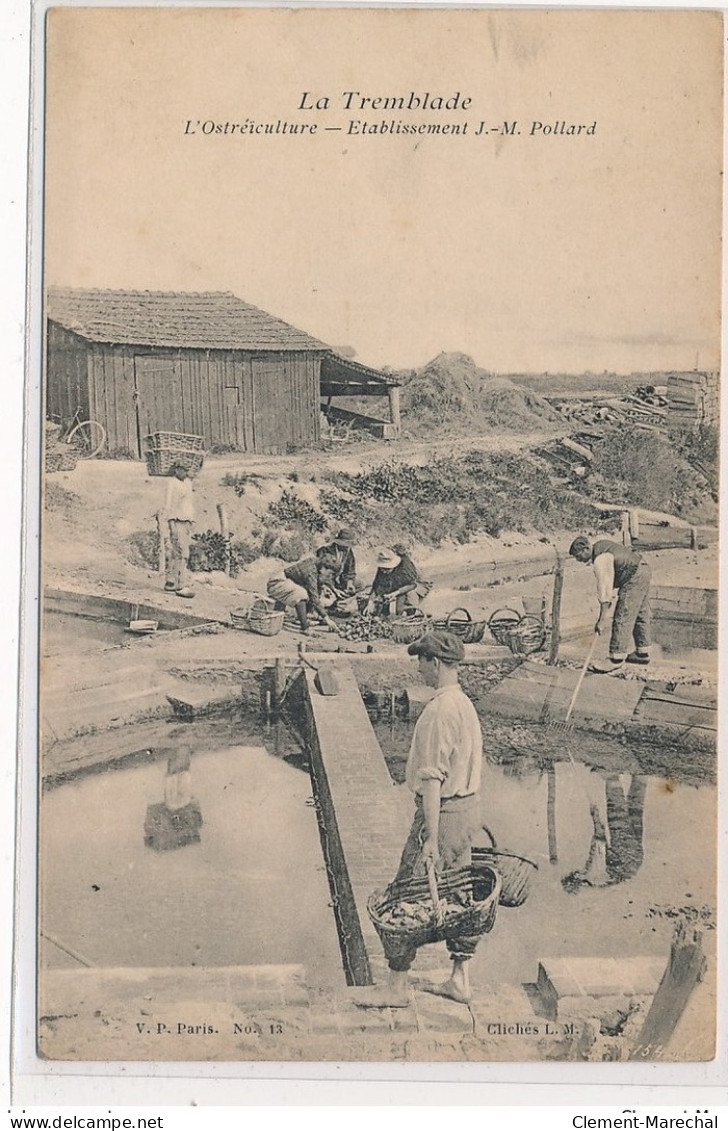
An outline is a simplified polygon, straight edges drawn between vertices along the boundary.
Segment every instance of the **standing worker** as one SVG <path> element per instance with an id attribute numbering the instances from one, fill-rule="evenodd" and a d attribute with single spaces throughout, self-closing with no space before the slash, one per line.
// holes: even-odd
<path id="1" fill-rule="evenodd" d="M 415 814 L 394 884 L 425 873 L 428 859 L 445 869 L 467 866 L 471 863 L 470 847 L 481 825 L 479 795 L 482 767 L 482 734 L 477 712 L 459 685 L 458 666 L 465 656 L 462 640 L 448 631 L 432 631 L 410 645 L 407 653 L 418 658 L 419 673 L 426 685 L 435 689 L 435 695 L 426 705 L 415 726 L 406 769 L 406 783 L 415 796 Z M 358 992 L 355 1002 L 362 1007 L 404 1007 L 411 1003 L 408 974 L 418 949 L 405 942 L 388 939 L 383 943 L 390 973 L 388 985 L 368 987 Z M 451 976 L 444 983 L 421 987 L 463 1003 L 470 999 L 468 962 L 475 952 L 480 937 L 464 937 L 446 940 L 453 966 Z"/>
<path id="2" fill-rule="evenodd" d="M 602 634 L 606 628 L 615 589 L 617 594 L 612 623 L 608 661 L 592 665 L 592 670 L 608 674 L 619 670 L 625 662 L 634 664 L 647 665 L 650 661 L 651 629 L 650 587 L 651 583 L 651 568 L 633 548 L 607 539 L 596 540 L 593 544 L 584 536 L 579 536 L 571 543 L 569 554 L 581 563 L 593 565 L 596 578 L 600 612 L 595 628 L 595 633 Z M 628 651 L 634 638 L 635 651 Z"/>
<path id="3" fill-rule="evenodd" d="M 183 598 L 191 598 L 195 595 L 188 582 L 188 562 L 193 526 L 195 517 L 192 479 L 187 468 L 181 464 L 176 464 L 172 469 L 168 484 L 163 514 L 168 534 L 165 548 L 166 570 L 165 590 L 172 592 Z"/>

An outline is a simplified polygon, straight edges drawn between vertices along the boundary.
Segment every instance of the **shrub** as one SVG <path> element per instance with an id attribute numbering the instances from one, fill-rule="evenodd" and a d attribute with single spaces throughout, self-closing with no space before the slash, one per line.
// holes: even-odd
<path id="1" fill-rule="evenodd" d="M 705 487 L 704 476 L 699 476 L 668 440 L 658 434 L 635 429 L 625 429 L 596 444 L 594 448 L 593 474 L 603 481 L 601 496 L 610 501 L 676 514 L 689 519 L 709 517 L 712 501 Z"/>
<path id="2" fill-rule="evenodd" d="M 325 517 L 306 500 L 298 497 L 291 491 L 285 490 L 278 501 L 270 504 L 266 513 L 266 518 L 277 525 L 285 527 L 298 527 L 307 533 L 320 533 L 326 528 L 327 522 Z"/>
<path id="3" fill-rule="evenodd" d="M 237 497 L 243 497 L 248 483 L 252 477 L 246 473 L 241 473 L 233 474 L 227 473 L 221 481 L 221 486 L 232 487 Z"/>
<path id="4" fill-rule="evenodd" d="M 250 564 L 261 556 L 262 551 L 259 543 L 254 541 L 238 540 L 231 541 L 231 550 L 239 566 L 243 567 Z"/>
<path id="5" fill-rule="evenodd" d="M 296 561 L 312 552 L 310 542 L 298 533 L 287 534 L 275 531 L 268 531 L 264 537 L 261 546 L 261 554 L 265 556 L 276 557 L 286 561 Z"/>
<path id="6" fill-rule="evenodd" d="M 127 558 L 132 564 L 145 567 L 149 569 L 157 569 L 159 560 L 159 536 L 157 530 L 145 530 L 132 533 L 126 538 Z"/>
<path id="7" fill-rule="evenodd" d="M 189 558 L 189 569 L 195 572 L 229 571 L 231 576 L 237 576 L 241 563 L 237 553 L 231 535 L 225 536 L 216 531 L 208 530 L 203 533 L 193 534 L 191 544 Z"/>
<path id="8" fill-rule="evenodd" d="M 75 493 L 53 482 L 46 481 L 44 493 L 44 505 L 46 510 L 51 511 L 61 511 L 70 512 L 76 505 L 80 504 L 80 497 Z"/>

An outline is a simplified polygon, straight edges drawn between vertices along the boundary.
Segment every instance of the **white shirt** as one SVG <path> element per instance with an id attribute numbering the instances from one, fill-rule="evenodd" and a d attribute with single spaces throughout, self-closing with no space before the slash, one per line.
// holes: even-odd
<path id="1" fill-rule="evenodd" d="M 613 553 L 603 552 L 596 557 L 593 563 L 594 572 L 596 577 L 599 604 L 612 601 L 615 585 L 615 566 Z"/>
<path id="2" fill-rule="evenodd" d="M 406 767 L 406 783 L 413 793 L 421 793 L 423 784 L 427 780 L 438 780 L 441 784 L 441 798 L 476 794 L 480 786 L 482 767 L 482 733 L 477 713 L 472 703 L 458 685 L 454 684 L 437 690 L 434 696 L 425 707 L 416 724 Z"/>
<path id="3" fill-rule="evenodd" d="M 179 480 L 174 476 L 170 476 L 168 482 L 165 506 L 165 516 L 169 520 L 194 521 L 194 507 L 192 479 Z"/>

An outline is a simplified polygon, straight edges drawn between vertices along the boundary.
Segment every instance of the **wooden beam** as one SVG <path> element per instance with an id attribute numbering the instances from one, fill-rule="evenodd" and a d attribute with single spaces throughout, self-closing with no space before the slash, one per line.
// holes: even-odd
<path id="1" fill-rule="evenodd" d="M 401 428 L 400 397 L 400 390 L 398 386 L 393 386 L 388 389 L 388 395 L 390 410 L 390 419 L 395 428 L 397 436 L 400 434 Z"/>
<path id="2" fill-rule="evenodd" d="M 689 999 L 697 983 L 702 980 L 706 967 L 706 959 L 702 949 L 702 935 L 698 929 L 688 927 L 687 922 L 681 921 L 675 929 L 668 964 L 629 1059 L 643 1061 L 660 1059 L 683 1013 Z"/>

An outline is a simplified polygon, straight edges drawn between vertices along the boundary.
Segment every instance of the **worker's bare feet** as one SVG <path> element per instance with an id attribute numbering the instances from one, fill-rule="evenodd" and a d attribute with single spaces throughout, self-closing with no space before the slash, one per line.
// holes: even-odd
<path id="1" fill-rule="evenodd" d="M 351 999 L 353 1004 L 361 1008 L 405 1008 L 413 1004 L 413 999 L 410 990 L 396 991 L 386 986 L 373 986 L 359 988 Z"/>
<path id="2" fill-rule="evenodd" d="M 449 999 L 462 1004 L 468 1004 L 471 999 L 471 994 L 469 989 L 456 982 L 452 977 L 443 982 L 433 982 L 423 980 L 417 984 L 417 989 L 429 993 Z"/>
<path id="3" fill-rule="evenodd" d="M 405 1008 L 413 1004 L 413 999 L 407 974 L 396 972 L 387 984 L 362 987 L 358 988 L 351 996 L 352 1003 L 361 1008 Z"/>

